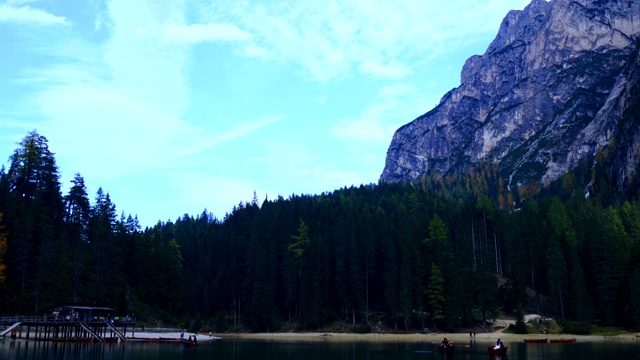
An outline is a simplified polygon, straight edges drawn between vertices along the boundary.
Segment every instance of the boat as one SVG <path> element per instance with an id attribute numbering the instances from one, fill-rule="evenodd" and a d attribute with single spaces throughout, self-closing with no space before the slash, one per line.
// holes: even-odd
<path id="1" fill-rule="evenodd" d="M 488 349 L 488 351 L 490 356 L 502 356 L 506 354 L 508 347 L 502 347 L 497 349 L 493 346 L 489 346 Z"/>
<path id="2" fill-rule="evenodd" d="M 185 347 L 195 347 L 199 346 L 199 343 L 194 341 L 190 340 L 181 339 L 180 342 L 182 345 L 183 343 Z"/>
<path id="3" fill-rule="evenodd" d="M 527 343 L 547 343 L 548 341 L 548 339 L 546 338 L 542 339 L 540 338 L 537 338 L 533 339 L 524 339 L 524 342 Z"/>
<path id="4" fill-rule="evenodd" d="M 444 338 L 442 342 L 440 342 L 438 348 L 440 353 L 449 354 L 449 355 L 453 354 L 454 350 L 454 344 L 451 342 L 446 339 L 448 338 Z"/>
<path id="5" fill-rule="evenodd" d="M 578 341 L 574 338 L 570 338 L 572 339 L 550 339 L 549 342 L 552 343 L 565 343 L 574 344 Z"/>
<path id="6" fill-rule="evenodd" d="M 454 353 L 454 350 L 455 348 L 453 344 L 449 344 L 451 345 L 444 347 L 446 346 L 439 346 L 439 349 L 441 353 L 448 354 L 450 355 Z"/>
<path id="7" fill-rule="evenodd" d="M 165 338 L 161 337 L 153 338 L 131 337 L 127 337 L 128 342 L 129 341 L 138 342 L 171 342 L 176 343 L 181 342 L 181 339 L 177 338 Z"/>

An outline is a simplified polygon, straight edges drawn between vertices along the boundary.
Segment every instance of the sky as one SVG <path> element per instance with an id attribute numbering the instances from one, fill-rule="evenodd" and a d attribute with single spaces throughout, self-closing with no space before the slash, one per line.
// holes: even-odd
<path id="1" fill-rule="evenodd" d="M 136 215 L 143 227 L 174 220 L 186 214 L 196 216 L 206 210 L 219 219 L 256 195 L 260 202 L 293 195 L 319 194 L 347 187 L 377 183 L 384 167 L 386 154 L 395 130 L 435 107 L 446 92 L 460 85 L 461 68 L 468 57 L 484 53 L 509 10 L 522 10 L 530 1 L 514 0 L 273 0 L 0 0 L 0 163 L 8 168 L 9 158 L 25 135 L 34 130 L 47 138 L 58 165 L 63 195 L 67 194 L 75 173 L 83 175 L 92 204 L 99 187 L 109 194 L 119 213 Z"/>

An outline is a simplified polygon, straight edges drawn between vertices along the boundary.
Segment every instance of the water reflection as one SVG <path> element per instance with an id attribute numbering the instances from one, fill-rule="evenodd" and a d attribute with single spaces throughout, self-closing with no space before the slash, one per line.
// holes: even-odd
<path id="1" fill-rule="evenodd" d="M 148 359 L 161 360 L 184 359 L 190 360 L 219 359 L 243 360 L 247 359 L 274 360 L 318 360 L 322 359 L 339 360 L 359 359 L 374 360 L 431 360 L 454 359 L 476 360 L 497 359 L 503 360 L 546 359 L 568 360 L 573 359 L 626 359 L 637 358 L 640 353 L 640 341 L 583 343 L 573 344 L 526 344 L 522 342 L 510 343 L 506 356 L 498 357 L 489 357 L 487 348 L 491 343 L 481 341 L 471 340 L 467 343 L 457 343 L 454 355 L 446 355 L 439 352 L 437 344 L 429 342 L 409 343 L 365 342 L 356 342 L 352 343 L 328 341 L 308 342 L 290 342 L 225 339 L 202 344 L 197 348 L 188 348 L 175 344 L 149 343 L 94 344 L 78 343 L 59 343 L 40 341 L 0 341 L 0 360 L 37 360 L 41 359 L 66 360 L 94 359 L 99 360 L 144 360 Z"/>

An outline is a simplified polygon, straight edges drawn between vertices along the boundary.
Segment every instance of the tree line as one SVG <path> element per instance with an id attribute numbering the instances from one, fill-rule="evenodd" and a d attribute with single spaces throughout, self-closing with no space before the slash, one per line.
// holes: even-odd
<path id="1" fill-rule="evenodd" d="M 0 313 L 36 313 L 53 304 L 68 302 L 105 305 L 117 308 L 119 313 L 221 331 L 274 331 L 291 324 L 301 330 L 334 328 L 366 331 L 380 323 L 388 328 L 411 331 L 427 328 L 453 330 L 493 319 L 498 312 L 514 313 L 517 308 L 570 320 L 640 328 L 640 204 L 633 199 L 626 200 L 595 193 L 588 198 L 578 189 L 585 174 L 570 173 L 557 184 L 549 184 L 547 193 L 505 189 L 493 164 L 462 175 L 463 181 L 426 177 L 414 184 L 384 183 L 345 188 L 317 195 L 296 195 L 239 203 L 222 220 L 205 211 L 142 229 L 134 216 L 117 215 L 115 203 L 101 188 L 90 202 L 81 174 L 76 174 L 68 193 L 63 196 L 53 153 L 49 151 L 47 139 L 33 131 L 26 136 L 10 158 L 10 166 L 0 172 Z"/>

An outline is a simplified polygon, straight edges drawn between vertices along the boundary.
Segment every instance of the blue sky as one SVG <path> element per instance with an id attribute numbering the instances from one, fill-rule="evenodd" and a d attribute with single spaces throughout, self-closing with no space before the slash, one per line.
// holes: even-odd
<path id="1" fill-rule="evenodd" d="M 177 0 L 0 0 L 0 163 L 5 165 L 21 139 L 33 128 L 46 137 L 59 167 L 65 195 L 76 171 L 83 175 L 92 201 L 99 186 L 111 195 L 119 213 L 136 214 L 144 227 L 186 214 L 197 215 L 206 209 L 221 219 L 240 202 L 250 201 L 255 191 L 259 199 L 328 192 L 346 186 L 376 183 L 384 167 L 385 155 L 395 129 L 433 108 L 447 91 L 459 85 L 461 67 L 469 56 L 484 53 L 508 10 L 525 8 L 529 1 L 513 0 L 392 1 L 384 0 L 201 1 Z"/>

